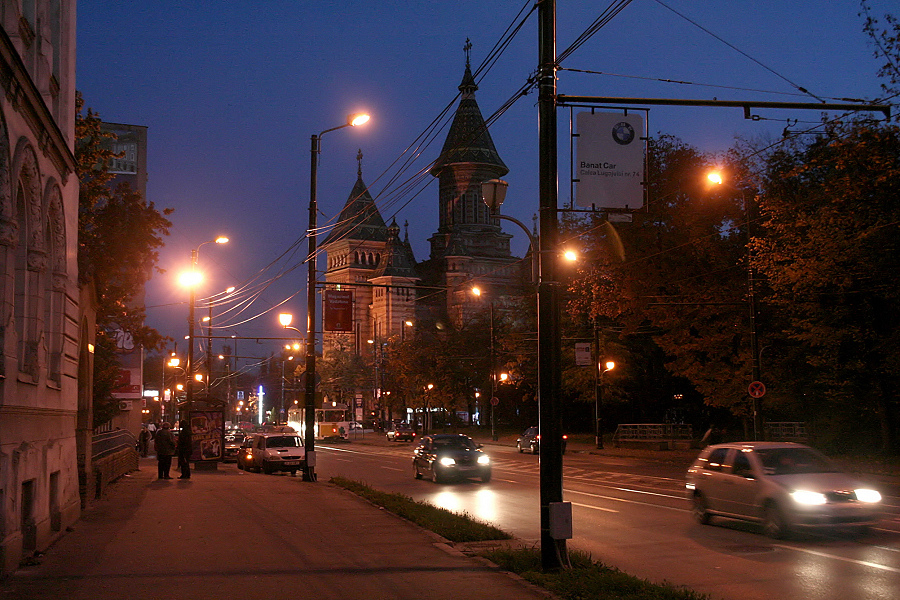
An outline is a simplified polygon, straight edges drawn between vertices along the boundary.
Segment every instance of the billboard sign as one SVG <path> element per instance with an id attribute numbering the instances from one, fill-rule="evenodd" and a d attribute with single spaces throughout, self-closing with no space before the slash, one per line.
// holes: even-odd
<path id="1" fill-rule="evenodd" d="M 351 291 L 335 290 L 328 289 L 323 292 L 323 323 L 324 331 L 335 332 L 353 332 L 353 299 Z"/>
<path id="2" fill-rule="evenodd" d="M 644 120 L 641 115 L 606 112 L 580 112 L 576 119 L 577 132 L 575 173 L 576 191 L 575 204 L 580 207 L 600 209 L 642 209 L 644 200 L 645 134 Z"/>

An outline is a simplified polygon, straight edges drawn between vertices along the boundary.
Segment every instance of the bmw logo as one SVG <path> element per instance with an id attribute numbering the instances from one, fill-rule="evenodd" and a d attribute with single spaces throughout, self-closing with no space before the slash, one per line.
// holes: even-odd
<path id="1" fill-rule="evenodd" d="M 617 144 L 624 145 L 630 144 L 635 139 L 635 133 L 633 128 L 628 122 L 620 122 L 614 126 L 612 130 L 612 137 Z"/>

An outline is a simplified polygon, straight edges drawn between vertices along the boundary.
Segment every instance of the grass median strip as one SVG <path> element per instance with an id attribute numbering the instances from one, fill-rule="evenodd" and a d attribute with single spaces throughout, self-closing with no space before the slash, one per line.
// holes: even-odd
<path id="1" fill-rule="evenodd" d="M 397 515 L 434 532 L 453 542 L 470 542 L 505 539 L 511 539 L 511 535 L 493 526 L 476 520 L 466 514 L 459 514 L 422 502 L 416 501 L 405 495 L 378 491 L 363 483 L 335 476 L 329 482 L 344 488 Z"/>
<path id="2" fill-rule="evenodd" d="M 554 572 L 542 572 L 540 550 L 534 547 L 483 549 L 479 554 L 506 570 L 517 574 L 528 581 L 551 591 L 564 600 L 578 600 L 586 598 L 603 598 L 607 600 L 705 600 L 710 596 L 671 585 L 659 585 L 627 574 L 592 560 L 590 556 L 578 551 L 569 551 L 570 568 Z M 491 525 L 476 520 L 465 514 L 459 514 L 401 494 L 382 492 L 360 482 L 334 476 L 329 482 L 344 488 L 397 515 L 432 531 L 453 542 L 474 542 L 512 539 L 511 535 Z"/>

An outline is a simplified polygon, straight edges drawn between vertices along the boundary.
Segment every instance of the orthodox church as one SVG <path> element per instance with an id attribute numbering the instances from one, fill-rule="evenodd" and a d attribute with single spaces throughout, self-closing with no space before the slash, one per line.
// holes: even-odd
<path id="1" fill-rule="evenodd" d="M 325 332 L 323 352 L 349 351 L 368 356 L 389 339 L 409 339 L 418 327 L 443 321 L 458 324 L 493 301 L 502 306 L 504 297 L 521 296 L 530 275 L 529 262 L 510 254 L 510 235 L 502 231 L 499 219 L 492 215 L 482 200 L 481 182 L 505 176 L 508 169 L 497 152 L 475 98 L 477 87 L 467 58 L 464 76 L 459 87 L 461 97 L 441 153 L 429 171 L 439 182 L 437 209 L 439 217 L 438 229 L 430 236 L 430 257 L 417 262 L 410 245 L 406 223 L 402 234 L 396 221 L 386 224 L 363 180 L 360 151 L 358 178 L 334 227 L 320 246 L 327 256 L 325 275 L 326 289 L 349 289 L 353 295 L 354 332 L 350 333 Z M 480 299 L 470 291 L 475 284 L 487 292 Z"/>

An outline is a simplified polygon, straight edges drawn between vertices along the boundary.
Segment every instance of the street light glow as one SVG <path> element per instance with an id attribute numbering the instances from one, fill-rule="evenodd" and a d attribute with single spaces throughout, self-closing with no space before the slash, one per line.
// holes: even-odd
<path id="1" fill-rule="evenodd" d="M 616 365 L 617 364 L 613 361 L 608 361 L 605 363 L 606 371 L 610 371 L 614 369 Z"/>
<path id="2" fill-rule="evenodd" d="M 357 114 L 352 114 L 348 116 L 348 124 L 355 127 L 364 124 L 370 120 L 370 115 L 363 113 L 359 113 Z"/>
<path id="3" fill-rule="evenodd" d="M 229 238 L 224 236 L 218 236 L 214 241 L 215 243 L 220 244 L 225 244 L 229 242 Z"/>
<path id="4" fill-rule="evenodd" d="M 720 185 L 723 183 L 723 179 L 720 173 L 716 171 L 708 173 L 707 178 L 710 182 Z"/>
<path id="5" fill-rule="evenodd" d="M 290 326 L 293 318 L 292 314 L 288 313 L 279 313 L 279 321 L 282 327 L 286 327 Z"/>
<path id="6" fill-rule="evenodd" d="M 200 284 L 203 280 L 203 275 L 201 272 L 194 270 L 183 272 L 179 277 L 179 283 L 184 287 L 192 288 Z"/>

